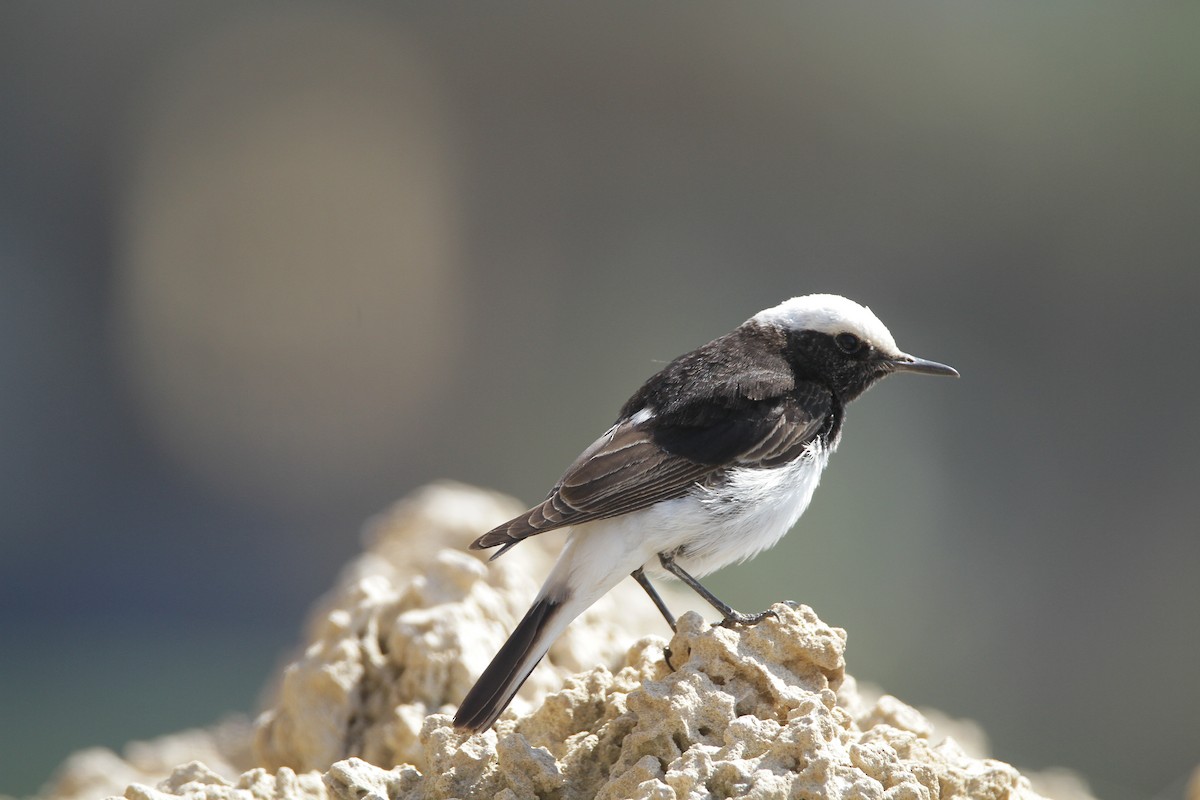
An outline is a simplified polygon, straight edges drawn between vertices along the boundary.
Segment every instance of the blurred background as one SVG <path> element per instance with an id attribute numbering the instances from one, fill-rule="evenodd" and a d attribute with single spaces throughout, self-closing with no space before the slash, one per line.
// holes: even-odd
<path id="1" fill-rule="evenodd" d="M 849 672 L 907 700 L 981 722 L 997 757 L 1029 769 L 1059 764 L 1082 772 L 1102 798 L 1175 797 L 1200 756 L 1200 548 L 1194 503 L 1200 466 L 1196 321 L 1200 268 L 1200 5 L 1098 2 L 721 4 L 66 2 L 0 4 L 0 793 L 33 793 L 68 752 L 208 724 L 231 711 L 252 711 L 268 675 L 296 642 L 306 609 L 358 547 L 363 521 L 418 485 L 447 476 L 537 500 L 643 380 L 666 361 L 794 294 L 836 291 L 872 306 L 908 351 L 957 366 L 960 382 L 895 377 L 852 406 L 842 447 L 799 528 L 768 556 L 713 577 L 713 590 L 746 611 L 790 597 L 849 630 Z"/>

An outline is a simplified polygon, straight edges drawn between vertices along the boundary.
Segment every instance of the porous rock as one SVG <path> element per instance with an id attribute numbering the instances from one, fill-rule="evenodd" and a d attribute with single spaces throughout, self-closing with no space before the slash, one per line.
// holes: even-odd
<path id="1" fill-rule="evenodd" d="M 561 543 L 553 534 L 534 538 L 492 564 L 465 548 L 476 535 L 521 510 L 508 499 L 458 485 L 437 484 L 404 501 L 370 525 L 367 546 L 312 615 L 303 652 L 277 679 L 275 697 L 250 729 L 198 735 L 192 756 L 164 740 L 129 750 L 125 759 L 92 751 L 85 761 L 93 779 L 83 784 L 69 761 L 45 795 L 56 800 L 120 792 L 129 800 L 341 800 L 487 797 L 499 800 L 601 798 L 841 798 L 861 800 L 932 800 L 936 798 L 1039 798 L 1029 780 L 1008 764 L 971 755 L 919 712 L 891 696 L 868 697 L 845 671 L 845 631 L 825 625 L 809 607 L 777 604 L 772 615 L 753 627 L 712 627 L 696 612 L 685 613 L 668 643 L 662 619 L 632 580 L 615 590 L 568 628 L 492 730 L 469 736 L 450 725 L 454 708 L 528 606 Z M 159 746 L 185 764 L 171 771 L 147 755 Z M 104 793 L 97 771 L 107 771 L 114 782 Z M 671 596 L 671 605 L 687 608 L 695 601 Z M 141 752 L 142 768 L 127 757 Z"/>

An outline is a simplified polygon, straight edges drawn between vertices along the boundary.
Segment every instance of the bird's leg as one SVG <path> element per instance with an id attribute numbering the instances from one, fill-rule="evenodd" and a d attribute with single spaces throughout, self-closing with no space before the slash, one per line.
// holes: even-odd
<path id="1" fill-rule="evenodd" d="M 769 610 L 756 614 L 744 614 L 735 610 L 715 596 L 696 579 L 676 564 L 673 555 L 666 553 L 659 553 L 659 559 L 662 566 L 686 584 L 722 614 L 723 618 L 721 625 L 727 627 L 734 624 L 754 624 L 769 616 L 776 616 L 775 612 Z"/>
<path id="2" fill-rule="evenodd" d="M 671 629 L 674 633 L 677 627 L 675 618 L 653 586 L 645 575 L 642 567 L 640 567 L 630 574 L 646 592 L 659 610 L 663 615 Z"/>

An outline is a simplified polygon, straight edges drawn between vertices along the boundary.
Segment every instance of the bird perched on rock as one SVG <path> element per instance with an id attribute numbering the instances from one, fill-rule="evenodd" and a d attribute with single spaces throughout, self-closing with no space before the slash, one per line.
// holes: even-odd
<path id="1" fill-rule="evenodd" d="M 803 513 L 841 436 L 846 405 L 880 379 L 895 372 L 958 376 L 953 367 L 903 354 L 885 326 L 869 309 L 838 295 L 816 294 L 791 299 L 758 313 L 728 334 L 674 360 L 645 383 L 621 409 L 617 422 L 578 457 L 540 505 L 484 534 L 470 548 L 500 547 L 494 559 L 526 538 L 560 528 L 569 530 L 564 549 L 530 609 L 463 701 L 453 721 L 461 730 L 480 731 L 490 728 L 556 638 L 572 620 L 628 575 L 639 581 L 674 630 L 675 619 L 646 576 L 674 575 L 721 612 L 724 624 L 752 624 L 765 616 L 740 614 L 703 587 L 696 579 L 725 565 L 748 558 L 777 543 Z"/>

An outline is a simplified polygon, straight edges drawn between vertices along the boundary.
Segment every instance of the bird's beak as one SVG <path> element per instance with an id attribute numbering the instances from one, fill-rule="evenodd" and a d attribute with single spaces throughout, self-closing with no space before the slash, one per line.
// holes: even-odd
<path id="1" fill-rule="evenodd" d="M 959 377 L 958 371 L 947 365 L 902 353 L 890 359 L 890 363 L 894 370 L 933 375 L 941 375 L 953 377 Z"/>

